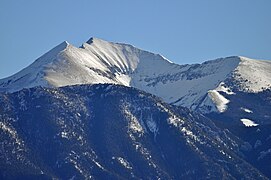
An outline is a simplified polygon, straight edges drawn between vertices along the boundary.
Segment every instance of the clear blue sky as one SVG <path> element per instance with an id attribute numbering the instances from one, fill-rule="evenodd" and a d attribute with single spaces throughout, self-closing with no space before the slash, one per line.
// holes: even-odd
<path id="1" fill-rule="evenodd" d="M 161 54 L 174 62 L 181 64 L 202 62 L 206 60 L 233 55 L 240 55 L 258 59 L 271 59 L 271 0 L 132 0 L 63 0 L 0 0 L 0 78 L 8 76 L 20 70 L 30 64 L 37 58 L 58 44 L 65 40 L 74 45 L 79 46 L 93 36 L 110 41 L 129 43 L 146 50 Z"/>

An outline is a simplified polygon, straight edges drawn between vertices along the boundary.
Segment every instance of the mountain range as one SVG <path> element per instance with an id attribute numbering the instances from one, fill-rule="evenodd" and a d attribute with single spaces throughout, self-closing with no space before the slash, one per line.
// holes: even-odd
<path id="1" fill-rule="evenodd" d="M 1 153 L 0 178 L 17 178 L 23 176 L 27 178 L 103 178 L 125 179 L 130 178 L 170 179 L 189 178 L 193 179 L 202 178 L 250 179 L 271 177 L 271 134 L 269 130 L 271 123 L 271 61 L 255 60 L 244 57 L 235 56 L 208 61 L 201 64 L 181 65 L 172 62 L 161 55 L 145 51 L 128 44 L 108 42 L 97 38 L 92 38 L 78 48 L 65 41 L 36 60 L 29 66 L 14 75 L 0 80 L 0 113 Z"/>

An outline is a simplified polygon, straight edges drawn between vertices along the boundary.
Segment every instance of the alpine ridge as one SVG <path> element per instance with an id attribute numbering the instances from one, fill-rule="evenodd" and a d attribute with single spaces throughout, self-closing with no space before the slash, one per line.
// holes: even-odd
<path id="1" fill-rule="evenodd" d="M 160 55 L 145 51 L 128 44 L 116 43 L 109 42 L 96 38 L 91 38 L 79 48 L 73 46 L 67 42 L 63 42 L 41 57 L 28 67 L 10 77 L 0 80 L 0 91 L 14 92 L 24 88 L 39 86 L 50 87 L 59 87 L 78 84 L 88 84 L 109 83 L 135 87 L 158 96 L 168 103 L 187 107 L 195 110 L 198 109 L 204 113 L 208 113 L 213 111 L 220 112 L 224 112 L 227 108 L 228 101 L 221 95 L 221 91 L 228 94 L 234 94 L 233 89 L 244 92 L 260 92 L 271 87 L 271 62 L 267 61 L 253 60 L 248 58 L 236 56 L 207 61 L 201 64 L 181 65 L 173 63 Z"/>

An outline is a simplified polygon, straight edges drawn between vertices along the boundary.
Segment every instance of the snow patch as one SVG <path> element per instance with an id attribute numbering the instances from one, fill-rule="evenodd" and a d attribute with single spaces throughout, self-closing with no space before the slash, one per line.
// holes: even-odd
<path id="1" fill-rule="evenodd" d="M 11 137 L 11 138 L 15 140 L 15 143 L 19 145 L 20 147 L 20 145 L 24 145 L 23 141 L 19 139 L 19 137 L 16 131 L 16 130 L 11 127 L 10 127 L 6 124 L 2 122 L 0 122 L 0 128 L 3 132 L 7 132 L 7 135 L 8 133 Z"/>
<path id="2" fill-rule="evenodd" d="M 104 170 L 104 167 L 97 161 L 93 159 L 93 161 L 100 169 Z"/>
<path id="3" fill-rule="evenodd" d="M 179 127 L 181 132 L 182 132 L 184 136 L 189 137 L 187 138 L 186 139 L 187 143 L 191 144 L 191 140 L 200 142 L 201 143 L 200 139 L 195 135 L 194 134 L 193 132 L 186 127 L 181 126 L 184 124 L 184 120 L 181 119 L 175 116 L 170 116 L 168 119 L 168 123 L 174 125 L 175 127 Z"/>
<path id="4" fill-rule="evenodd" d="M 132 169 L 132 167 L 129 162 L 125 159 L 121 157 L 112 157 L 112 159 L 116 159 L 121 165 L 127 169 Z"/>
<path id="5" fill-rule="evenodd" d="M 128 109 L 127 105 L 124 105 L 123 112 L 124 114 L 127 118 L 129 122 L 128 123 L 128 129 L 135 133 L 137 133 L 141 136 L 144 132 L 144 129 L 143 128 L 136 117 L 136 115 L 135 117 L 129 109 Z"/>
<path id="6" fill-rule="evenodd" d="M 61 131 L 61 137 L 64 138 L 69 139 L 68 133 L 63 131 L 62 133 Z"/>
<path id="7" fill-rule="evenodd" d="M 249 119 L 243 118 L 244 119 L 240 119 L 243 124 L 247 127 L 254 127 L 260 125 L 258 124 L 257 124 L 253 121 Z"/>
<path id="8" fill-rule="evenodd" d="M 226 111 L 227 109 L 227 105 L 230 101 L 220 94 L 218 91 L 214 90 L 210 90 L 209 92 L 208 90 L 208 95 L 212 101 L 215 105 L 218 111 L 219 112 L 221 113 Z"/>
<path id="9" fill-rule="evenodd" d="M 240 109 L 247 113 L 253 113 L 253 111 L 249 109 L 242 107 Z"/>
<path id="10" fill-rule="evenodd" d="M 174 126 L 178 127 L 178 124 L 184 124 L 184 120 L 183 120 L 179 118 L 174 115 L 170 114 L 169 119 L 168 117 L 168 122 L 169 124 L 173 124 Z"/>

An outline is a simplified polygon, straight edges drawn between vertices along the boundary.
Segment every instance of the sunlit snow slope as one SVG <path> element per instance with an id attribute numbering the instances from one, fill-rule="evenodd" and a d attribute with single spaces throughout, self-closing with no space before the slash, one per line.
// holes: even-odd
<path id="1" fill-rule="evenodd" d="M 160 97 L 168 103 L 184 106 L 194 109 L 200 108 L 203 111 L 211 111 L 224 112 L 227 108 L 227 104 L 230 101 L 223 97 L 223 92 L 234 96 L 234 89 L 247 92 L 258 92 L 270 87 L 271 81 L 271 62 L 265 61 L 254 60 L 238 56 L 218 59 L 202 63 L 204 64 L 182 65 L 174 64 L 160 55 L 149 52 L 139 49 L 127 44 L 113 43 L 96 38 L 92 38 L 79 48 L 73 46 L 65 41 L 38 59 L 31 65 L 14 75 L 10 77 L 0 80 L 0 91 L 14 92 L 24 88 L 39 86 L 56 87 L 79 84 L 86 84 L 109 83 L 118 84 L 135 87 L 144 90 Z"/>

